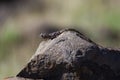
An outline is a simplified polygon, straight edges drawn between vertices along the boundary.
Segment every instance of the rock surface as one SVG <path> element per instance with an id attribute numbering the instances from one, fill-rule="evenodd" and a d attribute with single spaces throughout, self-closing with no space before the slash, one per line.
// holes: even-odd
<path id="1" fill-rule="evenodd" d="M 17 73 L 17 77 L 29 78 L 34 79 L 53 80 L 120 80 L 120 50 L 115 50 L 102 47 L 95 43 L 91 40 L 79 32 L 73 29 L 66 29 L 64 30 L 63 30 L 48 34 L 43 34 L 42 37 L 49 38 L 45 41 L 41 42 L 35 54 L 36 55 L 33 55 L 29 62 L 23 70 L 18 74 Z"/>
<path id="2" fill-rule="evenodd" d="M 5 80 L 44 80 L 42 79 L 32 79 L 19 77 L 9 77 L 4 79 Z"/>

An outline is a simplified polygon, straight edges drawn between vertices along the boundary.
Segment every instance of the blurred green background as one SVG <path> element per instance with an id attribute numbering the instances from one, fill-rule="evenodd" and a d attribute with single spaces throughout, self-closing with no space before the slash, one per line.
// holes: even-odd
<path id="1" fill-rule="evenodd" d="M 120 48 L 120 0 L 0 0 L 0 79 L 2 79 L 6 77 L 15 76 L 26 64 L 29 60 L 30 58 L 35 52 L 38 46 L 41 41 L 41 38 L 39 37 L 39 33 L 42 22 L 43 23 L 57 24 L 58 26 L 69 27 L 73 27 L 81 30 L 94 41 L 99 44 L 105 46 L 105 47 Z"/>

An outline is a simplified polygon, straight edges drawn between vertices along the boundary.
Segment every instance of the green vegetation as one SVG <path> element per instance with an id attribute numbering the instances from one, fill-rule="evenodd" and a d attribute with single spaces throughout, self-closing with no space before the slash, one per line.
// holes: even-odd
<path id="1" fill-rule="evenodd" d="M 0 59 L 3 59 L 7 56 L 5 55 L 10 55 L 8 54 L 9 52 L 9 51 L 13 45 L 15 45 L 18 41 L 19 43 L 20 37 L 17 31 L 14 29 L 10 27 L 6 27 L 6 30 L 5 28 L 4 33 L 3 31 L 1 36 L 0 34 Z"/>

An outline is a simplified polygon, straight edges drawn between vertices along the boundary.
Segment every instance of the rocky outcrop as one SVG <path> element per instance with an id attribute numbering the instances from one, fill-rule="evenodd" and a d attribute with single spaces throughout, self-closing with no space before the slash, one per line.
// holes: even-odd
<path id="1" fill-rule="evenodd" d="M 79 32 L 73 29 L 64 29 L 66 30 L 57 31 L 52 33 L 46 34 L 48 33 L 41 34 L 43 38 L 48 39 L 45 41 L 41 42 L 36 52 L 30 60 L 29 62 L 23 70 L 18 74 L 17 73 L 17 77 L 29 78 L 35 80 L 33 79 L 52 80 L 120 80 L 120 50 L 116 50 L 105 48 L 101 46 L 100 46 L 85 36 Z"/>

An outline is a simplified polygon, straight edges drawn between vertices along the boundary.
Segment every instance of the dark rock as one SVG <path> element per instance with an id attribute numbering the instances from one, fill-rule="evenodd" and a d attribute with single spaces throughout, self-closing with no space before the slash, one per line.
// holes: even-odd
<path id="1" fill-rule="evenodd" d="M 66 30 L 57 31 L 49 34 L 45 33 L 46 34 L 41 36 L 49 39 L 46 41 L 41 42 L 41 43 L 36 52 L 31 59 L 24 69 L 18 74 L 17 73 L 17 77 L 29 78 L 34 79 L 53 80 L 120 80 L 120 50 L 115 50 L 102 47 L 97 44 L 79 32 L 73 29 L 64 29 Z"/>

